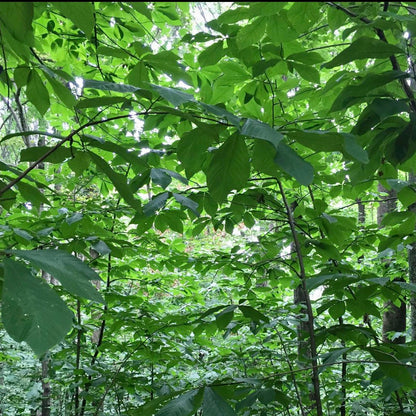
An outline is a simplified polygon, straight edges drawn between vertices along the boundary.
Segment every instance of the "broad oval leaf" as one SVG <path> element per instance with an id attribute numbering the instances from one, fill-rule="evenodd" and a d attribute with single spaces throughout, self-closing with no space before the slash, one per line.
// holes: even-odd
<path id="1" fill-rule="evenodd" d="M 236 412 L 233 409 L 213 388 L 209 387 L 205 387 L 204 391 L 203 402 L 202 408 L 204 416 L 237 416 Z"/>
<path id="2" fill-rule="evenodd" d="M 33 265 L 45 271 L 61 282 L 62 285 L 72 294 L 99 302 L 104 303 L 103 299 L 91 283 L 91 281 L 101 281 L 100 276 L 92 269 L 79 259 L 72 255 L 62 250 L 46 249 L 44 250 L 9 250 L 8 253 L 24 259 L 28 261 Z"/>
<path id="3" fill-rule="evenodd" d="M 21 264 L 10 259 L 4 259 L 4 278 L 2 300 L 2 320 L 7 331 L 14 340 L 28 343 L 36 355 L 40 356 L 64 338 L 71 328 L 73 315 L 61 298 L 42 280 L 33 276 L 28 269 Z"/>
<path id="4" fill-rule="evenodd" d="M 228 138 L 218 150 L 216 150 L 206 173 L 207 177 L 207 185 L 212 196 L 219 201 L 223 201 L 231 190 L 240 190 L 246 183 L 249 176 L 249 160 L 247 148 L 243 139 L 236 134 Z"/>
<path id="5" fill-rule="evenodd" d="M 333 68 L 341 65 L 346 64 L 358 59 L 379 58 L 388 58 L 395 54 L 402 54 L 404 53 L 402 49 L 398 47 L 374 38 L 364 37 L 360 37 L 360 38 L 351 43 L 351 45 L 345 49 L 329 62 L 321 65 L 326 68 Z"/>

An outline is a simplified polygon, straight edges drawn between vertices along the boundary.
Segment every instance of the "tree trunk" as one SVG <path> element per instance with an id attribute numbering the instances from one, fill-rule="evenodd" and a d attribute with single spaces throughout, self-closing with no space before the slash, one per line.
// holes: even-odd
<path id="1" fill-rule="evenodd" d="M 400 344 L 405 343 L 405 336 L 396 337 L 393 341 L 390 336 L 390 332 L 404 332 L 406 329 L 406 304 L 402 299 L 399 307 L 394 305 L 392 301 L 387 301 L 384 306 L 385 311 L 383 315 L 382 336 L 383 342 Z M 378 193 L 388 194 L 380 197 L 380 201 L 377 213 L 377 222 L 379 227 L 382 228 L 381 221 L 386 214 L 396 210 L 397 200 L 397 196 L 395 190 L 387 190 L 384 186 L 378 183 Z M 402 278 L 397 278 L 396 281 L 404 280 Z M 386 262 L 386 267 L 388 267 L 388 262 Z"/>
<path id="2" fill-rule="evenodd" d="M 416 284 L 416 242 L 412 242 L 410 246 L 408 253 L 409 277 L 409 283 Z M 415 293 L 412 293 L 410 299 L 410 315 L 411 337 L 411 341 L 416 341 L 416 297 Z M 412 172 L 409 176 L 409 183 L 416 183 L 416 175 Z M 414 203 L 409 206 L 408 210 L 416 214 L 416 203 Z"/>

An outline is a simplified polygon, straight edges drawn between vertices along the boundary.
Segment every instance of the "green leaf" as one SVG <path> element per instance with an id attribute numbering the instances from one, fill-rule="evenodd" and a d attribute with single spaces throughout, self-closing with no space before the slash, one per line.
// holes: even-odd
<path id="1" fill-rule="evenodd" d="M 215 315 L 216 320 L 216 324 L 218 328 L 218 329 L 222 330 L 226 328 L 233 318 L 234 314 L 234 311 L 237 307 L 237 305 L 230 305 L 222 310 L 222 311 Z"/>
<path id="2" fill-rule="evenodd" d="M 295 178 L 301 184 L 307 186 L 311 184 L 313 180 L 314 174 L 313 167 L 307 162 L 303 159 L 290 147 L 283 143 L 280 143 L 276 154 L 274 158 L 274 162 L 284 171 Z"/>
<path id="3" fill-rule="evenodd" d="M 127 99 L 124 97 L 117 97 L 101 96 L 103 97 L 88 98 L 80 101 L 76 104 L 76 108 L 78 109 L 87 108 L 95 108 L 101 106 L 107 106 L 120 103 L 126 102 Z"/>
<path id="4" fill-rule="evenodd" d="M 96 165 L 110 180 L 121 196 L 130 206 L 136 210 L 140 211 L 141 205 L 139 201 L 135 199 L 127 183 L 124 175 L 118 173 L 111 169 L 108 163 L 103 159 L 97 155 L 92 152 L 89 152 L 90 157 Z"/>
<path id="5" fill-rule="evenodd" d="M 330 315 L 333 319 L 337 319 L 344 315 L 345 311 L 345 304 L 343 301 L 339 301 L 329 308 L 328 311 Z"/>
<path id="6" fill-rule="evenodd" d="M 94 9 L 93 3 L 89 2 L 51 2 L 63 15 L 71 20 L 74 24 L 76 26 L 83 31 L 88 38 L 90 38 L 95 24 Z"/>
<path id="7" fill-rule="evenodd" d="M 32 24 L 34 13 L 33 6 L 33 2 L 0 2 L 0 20 L 14 38 L 19 42 L 25 43 L 29 46 L 33 46 L 34 42 Z"/>
<path id="8" fill-rule="evenodd" d="M 245 317 L 248 318 L 257 323 L 262 321 L 264 322 L 268 322 L 270 321 L 268 317 L 267 317 L 263 314 L 250 306 L 243 305 L 239 305 L 239 308 Z"/>
<path id="9" fill-rule="evenodd" d="M 357 143 L 353 135 L 348 134 L 344 134 L 344 146 L 345 152 L 352 156 L 353 158 L 362 163 L 367 164 L 369 161 L 368 155 L 366 151 Z"/>
<path id="10" fill-rule="evenodd" d="M 320 74 L 316 69 L 311 66 L 305 65 L 298 63 L 292 63 L 294 67 L 301 77 L 307 81 L 317 84 L 321 83 L 320 82 Z"/>
<path id="11" fill-rule="evenodd" d="M 183 195 L 175 193 L 172 193 L 172 194 L 177 202 L 189 209 L 199 218 L 200 214 L 197 209 L 199 205 L 198 203 L 187 197 Z"/>
<path id="12" fill-rule="evenodd" d="M 128 82 L 132 85 L 138 87 L 144 88 L 149 81 L 148 71 L 144 63 L 142 62 L 138 62 L 132 69 L 128 75 L 127 78 Z"/>
<path id="13" fill-rule="evenodd" d="M 9 250 L 8 253 L 19 257 L 25 259 L 35 266 L 52 275 L 55 279 L 59 280 L 64 287 L 71 293 L 78 296 L 99 302 L 104 303 L 103 299 L 91 283 L 91 280 L 96 281 L 102 281 L 97 273 L 83 262 L 77 258 L 62 250 L 46 249 L 44 250 L 32 250 L 28 251 L 16 250 Z"/>
<path id="14" fill-rule="evenodd" d="M 387 118 L 392 115 L 397 114 L 408 111 L 408 105 L 405 101 L 401 101 L 389 99 L 375 98 L 361 113 L 359 118 L 355 126 L 352 131 L 352 133 L 360 135 L 364 134 L 379 123 Z"/>
<path id="15" fill-rule="evenodd" d="M 224 42 L 225 41 L 221 40 L 206 48 L 198 57 L 198 61 L 202 67 L 203 67 L 216 64 L 224 55 L 225 51 L 223 47 L 224 46 Z"/>
<path id="16" fill-rule="evenodd" d="M 377 348 L 367 348 L 370 353 L 378 363 L 385 376 L 389 377 L 395 380 L 402 385 L 409 387 L 414 386 L 414 381 L 412 376 L 409 370 L 405 364 L 401 362 L 392 354 L 384 352 Z"/>
<path id="17" fill-rule="evenodd" d="M 52 77 L 44 71 L 44 74 L 46 78 L 51 85 L 56 95 L 68 108 L 72 109 L 76 104 L 76 99 L 72 93 L 71 91 L 58 81 Z"/>
<path id="18" fill-rule="evenodd" d="M 166 173 L 163 169 L 156 168 L 152 168 L 150 173 L 150 177 L 154 183 L 160 186 L 165 189 L 170 184 L 172 180 L 171 176 Z"/>
<path id="19" fill-rule="evenodd" d="M 402 54 L 404 53 L 402 49 L 398 47 L 377 39 L 366 37 L 361 37 L 356 40 L 348 47 L 338 54 L 329 62 L 322 65 L 325 68 L 332 68 L 349 63 L 358 59 L 379 58 L 388 58 L 395 54 Z"/>
<path id="20" fill-rule="evenodd" d="M 158 195 L 152 198 L 150 202 L 143 206 L 143 212 L 146 216 L 150 216 L 155 214 L 156 211 L 164 207 L 169 195 L 168 191 Z"/>
<path id="21" fill-rule="evenodd" d="M 39 357 L 64 338 L 71 328 L 73 315 L 58 295 L 42 280 L 34 277 L 23 265 L 10 259 L 4 259 L 4 276 L 2 300 L 2 318 L 5 329 L 13 339 L 19 342 L 25 341 Z"/>
<path id="22" fill-rule="evenodd" d="M 265 33 L 267 21 L 267 18 L 261 17 L 257 17 L 252 23 L 242 26 L 237 33 L 237 45 L 240 50 L 244 49 L 256 43 L 261 40 Z"/>
<path id="23" fill-rule="evenodd" d="M 217 393 L 213 388 L 209 387 L 205 387 L 204 392 L 202 408 L 204 416 L 238 416 L 235 412 L 227 402 L 219 395 Z"/>
<path id="24" fill-rule="evenodd" d="M 47 88 L 46 88 L 36 70 L 32 69 L 29 74 L 28 79 L 26 90 L 27 97 L 36 108 L 43 117 L 50 106 L 49 95 Z"/>
<path id="25" fill-rule="evenodd" d="M 202 389 L 196 389 L 188 392 L 171 401 L 166 405 L 162 409 L 156 413 L 156 416 L 188 416 L 194 414 L 198 409 L 202 400 Z"/>
<path id="26" fill-rule="evenodd" d="M 363 78 L 357 85 L 350 85 L 344 88 L 334 101 L 330 110 L 330 112 L 341 111 L 357 103 L 367 99 L 370 91 L 385 85 L 395 80 L 405 78 L 409 76 L 406 72 L 393 70 L 378 74 L 370 73 Z"/>
<path id="27" fill-rule="evenodd" d="M 281 140 L 283 139 L 283 135 L 267 124 L 257 120 L 251 119 L 247 119 L 242 128 L 241 129 L 241 134 L 243 135 L 268 141 L 277 149 Z"/>
<path id="28" fill-rule="evenodd" d="M 40 205 L 42 204 L 51 205 L 47 198 L 44 196 L 42 192 L 40 192 L 38 188 L 31 185 L 23 181 L 20 181 L 18 185 L 19 192 L 26 201 L 31 201 L 32 205 L 39 209 Z"/>
<path id="29" fill-rule="evenodd" d="M 28 162 L 36 161 L 45 155 L 49 151 L 54 148 L 45 146 L 38 146 L 36 147 L 31 147 L 23 149 L 20 154 L 20 161 L 23 162 L 30 161 Z M 61 163 L 67 159 L 71 157 L 71 149 L 61 146 L 52 152 L 45 160 L 46 162 L 53 163 Z"/>
<path id="30" fill-rule="evenodd" d="M 214 141 L 218 136 L 216 130 L 208 127 L 199 127 L 183 134 L 177 146 L 177 153 L 179 161 L 184 165 L 187 176 L 190 177 L 202 169 L 203 164 L 207 157 L 207 149 Z"/>
<path id="31" fill-rule="evenodd" d="M 249 176 L 249 160 L 247 148 L 243 139 L 236 134 L 234 134 L 226 140 L 220 148 L 216 150 L 206 173 L 207 177 L 207 182 L 208 188 L 211 194 L 217 201 L 221 201 L 225 199 L 230 191 L 234 189 L 239 191 L 246 183 Z"/>
<path id="32" fill-rule="evenodd" d="M 150 84 L 152 89 L 176 107 L 187 102 L 193 102 L 195 101 L 194 97 L 190 94 L 181 91 L 173 88 L 166 87 Z"/>
<path id="33" fill-rule="evenodd" d="M 121 93 L 134 93 L 140 91 L 140 88 L 132 85 L 115 83 L 106 81 L 102 81 L 89 79 L 83 79 L 84 88 L 89 89 L 89 88 L 96 89 L 104 91 L 113 91 Z"/>

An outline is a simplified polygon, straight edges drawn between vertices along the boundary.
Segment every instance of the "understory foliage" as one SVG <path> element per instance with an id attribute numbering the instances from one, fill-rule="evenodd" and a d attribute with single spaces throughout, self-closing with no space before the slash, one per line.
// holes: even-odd
<path id="1" fill-rule="evenodd" d="M 416 243 L 415 230 L 416 102 L 414 98 L 415 8 L 411 2 L 244 2 L 240 3 L 138 2 L 1 2 L 0 7 L 0 129 L 0 283 L 1 297 L 0 356 L 0 414 L 41 416 L 126 415 L 130 416 L 391 415 L 415 415 L 416 321 L 415 297 Z M 403 305 L 408 311 L 405 330 L 383 331 L 388 310 Z M 390 201 L 395 204 L 377 217 L 377 209 Z"/>

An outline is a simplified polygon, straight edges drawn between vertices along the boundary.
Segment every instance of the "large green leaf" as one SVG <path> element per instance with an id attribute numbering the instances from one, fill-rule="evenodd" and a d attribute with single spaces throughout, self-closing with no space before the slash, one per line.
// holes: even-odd
<path id="1" fill-rule="evenodd" d="M 171 401 L 166 405 L 162 409 L 156 413 L 156 416 L 187 416 L 195 414 L 199 407 L 202 400 L 202 390 L 198 389 L 187 392 L 175 399 Z"/>
<path id="2" fill-rule="evenodd" d="M 172 193 L 173 196 L 177 202 L 189 209 L 197 216 L 201 215 L 198 211 L 198 208 L 199 204 L 191 199 L 183 195 L 176 193 Z"/>
<path id="3" fill-rule="evenodd" d="M 198 56 L 198 61 L 204 68 L 204 66 L 213 65 L 217 63 L 224 55 L 225 52 L 224 47 L 224 41 L 220 40 L 207 48 Z"/>
<path id="4" fill-rule="evenodd" d="M 42 116 L 44 115 L 50 106 L 49 95 L 48 91 L 39 75 L 36 70 L 32 69 L 29 74 L 28 79 L 26 91 L 27 97 L 36 108 Z"/>
<path id="5" fill-rule="evenodd" d="M 370 73 L 363 78 L 358 84 L 345 87 L 337 97 L 333 103 L 330 112 L 337 111 L 341 111 L 357 103 L 367 99 L 370 91 L 385 85 L 395 80 L 405 78 L 409 76 L 406 72 L 394 70 L 393 70 L 378 74 Z"/>
<path id="6" fill-rule="evenodd" d="M 352 131 L 352 133 L 356 134 L 361 135 L 365 133 L 382 121 L 392 115 L 401 113 L 409 111 L 408 105 L 405 101 L 389 99 L 379 98 L 375 98 L 361 113 L 359 118 Z"/>
<path id="7" fill-rule="evenodd" d="M 33 46 L 34 40 L 33 36 L 32 21 L 34 13 L 33 6 L 33 2 L 0 2 L 0 20 L 8 30 L 13 37 L 19 42 L 25 43 L 29 46 Z"/>
<path id="8" fill-rule="evenodd" d="M 232 408 L 213 388 L 209 387 L 205 387 L 204 391 L 203 402 L 202 408 L 204 416 L 237 416 L 235 411 Z"/>
<path id="9" fill-rule="evenodd" d="M 338 54 L 330 61 L 322 65 L 324 68 L 332 68 L 352 62 L 358 59 L 379 58 L 388 58 L 395 54 L 402 54 L 404 53 L 402 49 L 398 47 L 376 39 L 362 36 L 350 44 L 351 45 Z"/>
<path id="10" fill-rule="evenodd" d="M 301 184 L 307 186 L 311 184 L 313 180 L 314 176 L 314 171 L 312 165 L 307 162 L 302 158 L 290 147 L 283 143 L 280 143 L 276 154 L 274 158 L 274 162 L 284 171 L 295 178 Z"/>
<path id="11" fill-rule="evenodd" d="M 238 134 L 234 134 L 226 140 L 226 141 L 214 154 L 206 173 L 207 177 L 207 185 L 212 196 L 219 201 L 223 201 L 231 190 L 240 190 L 247 182 L 249 175 L 249 160 L 247 148 L 245 142 Z"/>
<path id="12" fill-rule="evenodd" d="M 73 315 L 59 296 L 42 280 L 33 276 L 28 269 L 21 264 L 10 259 L 4 259 L 4 276 L 2 300 L 2 318 L 4 326 L 11 337 L 18 342 L 27 342 L 35 353 L 40 356 L 64 338 L 71 328 Z"/>
<path id="13" fill-rule="evenodd" d="M 169 192 L 164 192 L 152 198 L 152 200 L 148 203 L 143 206 L 143 212 L 146 216 L 150 216 L 155 214 L 156 211 L 164 207 L 167 200 L 169 196 Z"/>
<path id="14" fill-rule="evenodd" d="M 176 107 L 184 103 L 189 102 L 194 102 L 195 100 L 191 94 L 183 92 L 177 89 L 166 87 L 150 84 L 152 89 Z"/>
<path id="15" fill-rule="evenodd" d="M 77 27 L 83 31 L 88 39 L 92 34 L 95 22 L 94 11 L 94 7 L 92 2 L 53 2 L 52 4 L 66 17 L 70 19 Z"/>
<path id="16" fill-rule="evenodd" d="M 208 148 L 218 136 L 216 130 L 207 126 L 205 127 L 199 127 L 183 134 L 177 146 L 177 150 L 178 158 L 185 168 L 187 176 L 190 177 L 202 169 L 204 163 L 207 157 L 207 150 Z"/>
<path id="17" fill-rule="evenodd" d="M 91 281 L 101 281 L 100 276 L 92 269 L 79 259 L 72 255 L 62 250 L 47 249 L 43 250 L 32 250 L 28 251 L 16 250 L 9 250 L 8 253 L 24 259 L 28 261 L 32 264 L 48 273 L 61 282 L 62 285 L 72 294 L 99 302 L 104 303 L 103 299 L 91 283 Z"/>
<path id="18" fill-rule="evenodd" d="M 139 211 L 141 206 L 139 200 L 135 199 L 133 194 L 130 188 L 127 183 L 125 176 L 114 171 L 106 161 L 97 155 L 91 152 L 88 152 L 92 160 L 101 171 L 105 173 L 119 193 L 122 198 L 133 208 Z"/>
<path id="19" fill-rule="evenodd" d="M 283 138 L 283 135 L 267 124 L 257 120 L 251 119 L 247 119 L 242 128 L 241 129 L 241 134 L 243 135 L 268 141 L 277 149 L 280 142 Z"/>

